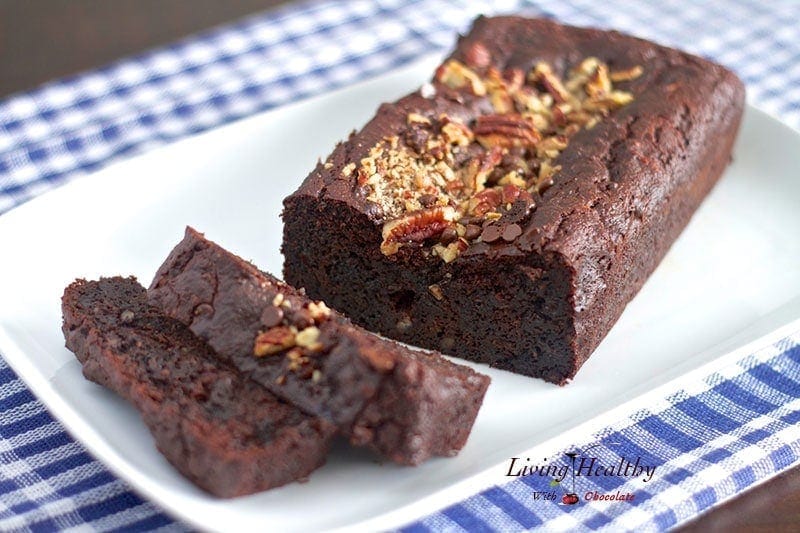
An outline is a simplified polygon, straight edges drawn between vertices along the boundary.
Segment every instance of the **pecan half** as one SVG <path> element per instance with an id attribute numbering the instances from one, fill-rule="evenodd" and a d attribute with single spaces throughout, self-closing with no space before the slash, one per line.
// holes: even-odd
<path id="1" fill-rule="evenodd" d="M 486 148 L 498 146 L 505 148 L 517 147 L 534 147 L 542 137 L 532 123 L 518 114 L 510 113 L 508 114 L 491 114 L 478 117 L 473 131 L 477 140 Z"/>
<path id="2" fill-rule="evenodd" d="M 391 255 L 396 254 L 402 244 L 420 243 L 430 238 L 440 235 L 446 228 L 451 226 L 456 217 L 454 209 L 448 206 L 438 206 L 424 209 L 413 212 L 394 220 L 385 223 L 382 232 L 383 241 L 380 248 L 383 255 Z"/>

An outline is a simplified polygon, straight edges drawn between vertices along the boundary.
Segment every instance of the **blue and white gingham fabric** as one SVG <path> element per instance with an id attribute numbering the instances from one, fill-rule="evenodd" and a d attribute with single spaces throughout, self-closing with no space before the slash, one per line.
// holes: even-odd
<path id="1" fill-rule="evenodd" d="M 0 212 L 111 162 L 254 113 L 385 72 L 429 52 L 447 49 L 476 14 L 515 11 L 551 17 L 573 24 L 611 27 L 704 55 L 733 68 L 747 84 L 749 100 L 797 129 L 800 123 L 800 4 L 792 1 L 689 2 L 672 0 L 653 3 L 619 0 L 599 3 L 589 0 L 426 1 L 386 0 L 378 1 L 330 1 L 294 4 L 98 70 L 52 83 L 0 102 Z M 636 493 L 633 502 L 601 502 L 569 506 L 532 501 L 532 491 L 553 489 L 538 476 L 524 477 L 490 489 L 408 526 L 405 531 L 559 529 L 663 530 L 679 523 L 800 462 L 800 331 L 713 374 L 688 384 L 596 434 L 591 442 L 573 443 L 605 462 L 634 455 L 659 466 L 659 472 L 649 484 L 617 477 L 581 478 L 580 491 Z M 185 530 L 152 504 L 143 501 L 73 441 L 0 358 L 0 531 L 61 529 Z"/>

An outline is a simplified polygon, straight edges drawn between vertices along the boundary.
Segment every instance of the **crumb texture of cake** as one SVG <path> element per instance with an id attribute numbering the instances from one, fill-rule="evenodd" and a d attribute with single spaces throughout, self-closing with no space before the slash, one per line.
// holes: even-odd
<path id="1" fill-rule="evenodd" d="M 85 377 L 113 391 L 128 401 L 139 411 L 159 450 L 176 469 L 199 487 L 214 495 L 229 498 L 254 493 L 306 478 L 323 463 L 336 430 L 329 422 L 303 413 L 218 361 L 209 348 L 178 321 L 168 318 L 146 303 L 146 290 L 133 278 L 114 277 L 93 281 L 79 280 L 67 287 L 62 298 L 63 328 L 67 346 L 82 364 Z"/>
<path id="2" fill-rule="evenodd" d="M 616 32 L 565 26 L 549 20 L 514 17 L 479 18 L 426 86 L 394 103 L 382 105 L 372 120 L 335 149 L 284 202 L 284 278 L 347 315 L 356 323 L 398 340 L 560 384 L 568 382 L 588 358 L 653 271 L 729 163 L 744 107 L 744 86 L 732 72 L 705 59 Z"/>
<path id="3" fill-rule="evenodd" d="M 436 354 L 415 351 L 361 329 L 320 301 L 315 301 L 208 240 L 189 227 L 184 238 L 160 267 L 148 291 L 148 301 L 161 311 L 187 325 L 192 332 L 210 345 L 223 360 L 262 386 L 306 412 L 332 421 L 355 445 L 366 445 L 396 463 L 415 465 L 432 456 L 453 456 L 466 442 L 488 386 L 489 378 L 461 365 L 453 364 Z"/>

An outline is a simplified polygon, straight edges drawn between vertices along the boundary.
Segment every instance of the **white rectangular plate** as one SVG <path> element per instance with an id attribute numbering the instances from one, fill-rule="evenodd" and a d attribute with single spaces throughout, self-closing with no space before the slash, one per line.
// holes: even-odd
<path id="1" fill-rule="evenodd" d="M 327 155 L 336 141 L 370 117 L 377 105 L 414 89 L 429 76 L 436 59 L 432 58 L 362 84 L 243 120 L 119 163 L 34 200 L 0 218 L 0 242 L 4 256 L 0 268 L 0 352 L 45 404 L 88 449 L 140 492 L 176 516 L 202 528 L 220 530 L 314 530 L 353 526 L 389 528 L 398 526 L 502 480 L 509 456 L 542 453 L 623 413 L 634 398 L 733 357 L 730 351 L 800 317 L 800 205 L 800 179 L 800 140 L 795 132 L 749 107 L 733 163 L 649 281 L 571 385 L 561 388 L 540 381 L 474 365 L 494 380 L 468 443 L 457 458 L 433 460 L 415 469 L 377 463 L 368 453 L 339 447 L 309 482 L 228 501 L 208 497 L 177 474 L 155 450 L 152 440 L 133 409 L 107 391 L 83 379 L 78 362 L 63 346 L 59 300 L 64 287 L 77 277 L 96 278 L 102 275 L 136 274 L 145 286 L 188 224 L 270 272 L 280 274 L 281 200 L 298 186 L 319 156 Z"/>

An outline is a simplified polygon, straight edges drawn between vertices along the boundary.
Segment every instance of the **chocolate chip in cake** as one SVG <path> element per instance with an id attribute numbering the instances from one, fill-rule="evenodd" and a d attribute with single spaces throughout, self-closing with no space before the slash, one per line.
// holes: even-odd
<path id="1" fill-rule="evenodd" d="M 522 234 L 522 229 L 517 223 L 513 223 L 506 226 L 505 227 L 502 232 L 502 237 L 504 241 L 509 242 L 513 241 Z"/>
<path id="2" fill-rule="evenodd" d="M 306 309 L 301 308 L 291 314 L 291 320 L 293 324 L 296 328 L 301 329 L 308 328 L 314 324 L 314 320 L 310 312 Z"/>
<path id="3" fill-rule="evenodd" d="M 485 227 L 482 232 L 481 237 L 484 242 L 491 243 L 497 241 L 502 236 L 503 230 L 498 226 L 494 224 L 490 224 Z"/>
<path id="4" fill-rule="evenodd" d="M 443 244 L 448 244 L 455 241 L 459 237 L 456 229 L 452 227 L 447 227 L 442 233 L 440 237 L 440 242 Z"/>
<path id="5" fill-rule="evenodd" d="M 280 325 L 284 317 L 284 313 L 281 308 L 270 305 L 266 307 L 261 314 L 260 321 L 263 326 L 267 328 L 271 328 Z"/>
<path id="6" fill-rule="evenodd" d="M 477 239 L 481 234 L 482 230 L 480 226 L 473 224 L 467 224 L 465 228 L 465 232 L 464 237 L 466 240 L 471 241 Z"/>

